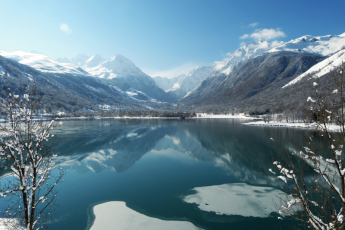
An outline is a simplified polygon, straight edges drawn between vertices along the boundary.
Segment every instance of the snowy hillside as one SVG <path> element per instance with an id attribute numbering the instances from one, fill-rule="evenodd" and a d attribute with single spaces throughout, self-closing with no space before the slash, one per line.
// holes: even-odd
<path id="1" fill-rule="evenodd" d="M 65 74 L 69 74 L 81 76 L 90 76 L 89 74 L 79 67 L 71 63 L 60 63 L 46 56 L 41 54 L 25 52 L 21 51 L 10 52 L 0 51 L 0 55 L 4 57 L 18 62 L 22 64 L 27 65 L 37 70 L 44 72 L 56 73 Z"/>
<path id="2" fill-rule="evenodd" d="M 157 100 L 150 97 L 145 93 L 137 90 L 131 87 L 131 88 L 126 91 L 125 93 L 134 100 L 137 100 L 142 102 L 143 101 L 159 103 L 159 101 L 157 101 Z"/>
<path id="3" fill-rule="evenodd" d="M 319 78 L 333 70 L 334 68 L 339 66 L 343 64 L 345 61 L 345 49 L 344 49 L 337 52 L 328 58 L 320 62 L 313 66 L 307 71 L 296 78 L 281 88 L 284 88 L 295 84 L 301 81 L 302 79 L 311 74 L 313 75 L 313 78 Z"/>

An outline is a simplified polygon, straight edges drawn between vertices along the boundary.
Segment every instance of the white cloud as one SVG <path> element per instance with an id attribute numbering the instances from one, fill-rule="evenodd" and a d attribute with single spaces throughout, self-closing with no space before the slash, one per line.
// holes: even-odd
<path id="1" fill-rule="evenodd" d="M 143 71 L 152 77 L 156 77 L 158 76 L 168 78 L 173 78 L 179 76 L 183 74 L 187 74 L 188 73 L 197 67 L 198 65 L 194 63 L 188 63 L 180 66 L 165 70 L 157 70 L 143 69 Z"/>
<path id="2" fill-rule="evenodd" d="M 251 38 L 256 39 L 260 39 L 269 40 L 281 37 L 285 37 L 286 35 L 284 32 L 279 29 L 263 29 L 259 30 L 255 30 L 255 32 L 249 35 L 247 34 L 245 34 L 239 38 L 241 39 L 245 39 L 250 37 Z"/>
<path id="3" fill-rule="evenodd" d="M 271 44 L 271 46 L 272 48 L 282 45 L 282 42 L 280 41 L 274 40 L 276 41 L 272 41 Z"/>
<path id="4" fill-rule="evenodd" d="M 271 42 L 266 41 L 262 41 L 258 43 L 254 44 L 251 44 L 247 46 L 253 49 L 270 49 L 274 48 L 283 44 L 283 43 L 284 42 L 275 40 Z"/>
<path id="5" fill-rule="evenodd" d="M 71 34 L 72 32 L 73 31 L 69 28 L 67 24 L 63 23 L 60 25 L 60 30 L 66 33 L 67 34 Z"/>
<path id="6" fill-rule="evenodd" d="M 234 54 L 234 56 L 239 57 L 242 55 L 242 51 L 235 51 Z"/>
<path id="7" fill-rule="evenodd" d="M 249 37 L 249 34 L 244 34 L 244 35 L 239 38 L 241 39 L 245 39 Z"/>
<path id="8" fill-rule="evenodd" d="M 247 26 L 249 27 L 255 27 L 260 23 L 256 22 L 254 23 L 252 23 Z"/>

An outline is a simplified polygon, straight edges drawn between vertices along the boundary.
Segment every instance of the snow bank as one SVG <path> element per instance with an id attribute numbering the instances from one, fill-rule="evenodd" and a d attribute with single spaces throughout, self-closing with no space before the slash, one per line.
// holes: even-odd
<path id="1" fill-rule="evenodd" d="M 277 212 L 275 204 L 280 204 L 279 197 L 285 199 L 285 193 L 277 189 L 273 188 L 253 186 L 242 183 L 235 183 L 231 184 L 227 184 L 212 186 L 193 188 L 197 193 L 192 195 L 188 195 L 183 198 L 184 201 L 188 203 L 193 203 L 197 204 L 199 209 L 209 212 L 214 212 L 219 215 L 238 215 L 248 217 L 268 217 L 271 212 Z"/>
<path id="2" fill-rule="evenodd" d="M 317 128 L 315 123 L 295 123 L 277 122 L 273 121 L 273 122 L 266 123 L 263 121 L 255 121 L 251 122 L 243 123 L 244 125 L 261 126 L 281 127 L 283 127 L 300 128 L 305 129 L 316 130 Z M 333 132 L 340 132 L 341 128 L 340 126 L 332 124 L 329 124 L 327 127 L 328 131 Z"/>
<path id="3" fill-rule="evenodd" d="M 272 121 L 268 123 L 267 123 L 263 121 L 251 121 L 253 122 L 242 123 L 245 125 L 262 126 L 275 126 L 286 127 L 303 128 L 307 128 L 311 125 L 310 124 L 302 123 L 294 123 L 278 122 Z"/>
<path id="4" fill-rule="evenodd" d="M 231 114 L 226 114 L 218 115 L 203 113 L 196 113 L 197 117 L 195 118 L 231 118 L 248 119 L 257 119 L 253 117 L 248 117 L 244 114 L 242 113 L 233 115 Z"/>
<path id="5" fill-rule="evenodd" d="M 2 218 L 0 218 L 0 230 L 22 230 L 26 229 L 24 227 L 20 227 L 16 226 L 18 224 L 18 220 L 14 219 Z"/>
<path id="6" fill-rule="evenodd" d="M 124 202 L 117 201 L 113 201 L 104 203 L 94 206 L 93 211 L 96 217 L 94 222 L 90 230 L 104 230 L 111 229 L 124 230 L 130 229 L 153 230 L 171 230 L 175 229 L 177 230 L 182 229 L 186 230 L 195 229 L 201 229 L 186 221 L 174 221 L 162 220 L 155 218 L 149 217 L 133 210 L 127 207 Z"/>

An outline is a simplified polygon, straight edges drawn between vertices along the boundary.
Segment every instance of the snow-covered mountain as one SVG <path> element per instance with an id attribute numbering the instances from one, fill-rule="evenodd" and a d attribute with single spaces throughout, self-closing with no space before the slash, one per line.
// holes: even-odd
<path id="1" fill-rule="evenodd" d="M 282 88 L 294 87 L 303 79 L 311 74 L 315 77 L 320 77 L 328 73 L 336 67 L 344 63 L 345 59 L 345 33 L 338 35 L 316 36 L 307 35 L 284 43 L 276 41 L 271 42 L 260 40 L 249 42 L 232 53 L 228 57 L 209 66 L 198 67 L 186 74 L 170 79 L 157 77 L 154 79 L 147 75 L 131 61 L 122 55 L 116 55 L 109 59 L 105 59 L 99 55 L 89 57 L 84 54 L 80 54 L 73 58 L 60 58 L 56 61 L 42 54 L 21 51 L 11 52 L 0 51 L 0 56 L 10 59 L 33 68 L 44 73 L 50 73 L 49 77 L 58 83 L 63 85 L 73 91 L 77 89 L 77 85 L 83 85 L 78 89 L 85 99 L 89 93 L 96 95 L 97 100 L 102 97 L 102 90 L 106 90 L 108 98 L 115 91 L 117 103 L 123 98 L 130 103 L 140 103 L 144 102 L 155 103 L 159 106 L 163 105 L 160 101 L 169 102 L 180 100 L 180 104 L 193 105 L 200 102 L 204 104 L 211 98 L 219 98 L 232 104 L 232 100 L 250 100 L 247 98 L 266 97 L 267 93 Z M 11 77 L 10 73 L 5 68 L 0 66 L 0 74 L 7 82 L 7 76 Z M 32 79 L 31 75 L 23 72 L 28 80 Z M 236 106 L 240 105 L 236 101 Z"/>
<path id="2" fill-rule="evenodd" d="M 83 111 L 93 111 L 98 110 L 99 107 L 104 105 L 111 109 L 122 108 L 145 108 L 145 105 L 121 90 L 115 87 L 109 85 L 92 76 L 84 76 L 61 73 L 47 71 L 43 72 L 24 64 L 20 63 L 16 60 L 9 59 L 0 55 L 0 84 L 3 89 L 0 96 L 6 95 L 5 93 L 6 89 L 10 88 L 11 92 L 19 94 L 23 92 L 24 86 L 31 85 L 34 81 L 38 90 L 43 95 L 41 102 L 42 106 L 49 112 L 58 108 L 64 110 L 68 113 L 80 113 Z"/>
<path id="3" fill-rule="evenodd" d="M 127 58 L 119 54 L 105 61 L 100 55 L 96 55 L 87 60 L 82 68 L 93 76 L 98 78 L 110 85 L 116 86 L 117 87 L 124 91 L 126 91 L 132 88 L 138 91 L 147 95 L 150 99 L 149 101 L 153 102 L 152 98 L 161 101 L 171 101 L 174 99 L 156 85 L 155 81 L 151 77 L 146 74 L 131 61 Z"/>
<path id="4" fill-rule="evenodd" d="M 75 76 L 90 76 L 90 74 L 86 72 L 81 68 L 71 63 L 60 63 L 42 54 L 32 53 L 20 51 L 10 52 L 0 51 L 0 56 L 2 56 L 18 62 L 22 64 L 27 65 L 35 69 L 44 72 L 46 72 L 64 74 L 71 74 Z"/>
<path id="5" fill-rule="evenodd" d="M 281 88 L 294 87 L 300 88 L 298 83 L 306 76 L 315 75 L 312 77 L 319 77 L 323 76 L 331 71 L 336 67 L 344 63 L 345 59 L 345 33 L 340 35 L 314 36 L 307 35 L 290 41 L 285 43 L 279 42 L 274 42 L 270 43 L 263 41 L 257 41 L 249 43 L 235 51 L 229 58 L 220 62 L 216 62 L 217 71 L 186 95 L 180 102 L 188 106 L 212 107 L 215 102 L 217 105 L 226 104 L 227 106 L 252 108 L 257 110 L 258 105 L 267 103 L 271 100 L 270 104 L 278 103 L 279 97 L 276 95 L 282 95 L 284 94 Z M 292 88 L 288 90 L 291 98 L 286 104 L 291 103 L 299 103 L 299 98 Z M 270 107 L 266 104 L 260 109 L 264 111 Z"/>
<path id="6" fill-rule="evenodd" d="M 306 35 L 288 42 L 276 41 L 270 42 L 263 40 L 257 40 L 249 42 L 232 53 L 227 58 L 222 61 L 215 61 L 215 69 L 219 72 L 228 75 L 234 70 L 247 60 L 254 57 L 266 52 L 271 52 L 288 51 L 301 53 L 310 53 L 319 54 L 325 56 L 331 55 L 339 50 L 343 47 L 345 47 L 345 33 L 339 35 L 315 36 Z"/>
<path id="7" fill-rule="evenodd" d="M 10 52 L 0 51 L 0 56 L 13 60 L 17 62 L 31 67 L 39 71 L 55 74 L 70 74 L 79 77 L 92 77 L 96 78 L 95 80 L 104 82 L 102 84 L 115 86 L 123 91 L 127 91 L 131 87 L 148 95 L 149 102 L 156 102 L 153 99 L 169 101 L 170 96 L 156 85 L 152 78 L 144 73 L 129 60 L 123 56 L 117 55 L 107 61 L 99 55 L 95 55 L 89 59 L 86 55 L 78 55 L 74 58 L 70 59 L 58 59 L 61 61 L 71 61 L 68 63 L 61 63 L 42 54 L 32 53 L 20 51 Z M 73 62 L 81 66 L 74 65 Z M 137 100 L 136 98 L 132 98 L 133 100 Z"/>
<path id="8" fill-rule="evenodd" d="M 294 85 L 299 82 L 308 75 L 313 74 L 313 77 L 316 78 L 321 77 L 328 73 L 345 62 L 345 33 L 340 35 L 314 36 L 307 35 L 294 40 L 288 42 L 281 46 L 274 48 L 268 52 L 276 52 L 282 50 L 301 53 L 314 53 L 319 54 L 323 56 L 329 56 L 328 58 L 310 68 L 310 69 L 293 80 L 284 86 L 283 88 Z"/>
<path id="9" fill-rule="evenodd" d="M 125 78 L 129 76 L 148 76 L 143 72 L 132 62 L 127 58 L 119 54 L 107 60 L 100 63 L 101 62 L 98 61 L 102 58 L 101 57 L 96 55 L 89 59 L 88 65 L 92 64 L 97 62 L 93 62 L 91 61 L 95 61 L 99 62 L 100 64 L 96 66 L 91 67 L 84 67 L 84 70 L 95 76 L 99 78 L 110 80 L 114 78 Z"/>
<path id="10" fill-rule="evenodd" d="M 178 81 L 168 90 L 166 92 L 170 94 L 176 98 L 179 99 L 185 96 L 186 94 L 192 90 L 198 85 L 205 79 L 211 75 L 215 70 L 215 66 L 204 66 L 202 67 L 197 67 L 193 70 L 187 74 L 180 76 Z"/>
<path id="11" fill-rule="evenodd" d="M 155 79 L 156 83 L 160 85 L 165 91 L 177 99 L 181 99 L 188 94 L 204 80 L 214 74 L 219 73 L 223 73 L 228 75 L 242 64 L 247 60 L 254 57 L 259 55 L 275 47 L 283 44 L 283 42 L 273 41 L 274 42 L 269 42 L 262 40 L 257 40 L 248 43 L 238 49 L 233 53 L 229 54 L 229 56 L 223 60 L 214 62 L 214 64 L 210 66 L 206 66 L 198 67 L 186 74 L 179 76 L 177 81 L 169 88 L 164 89 L 171 85 L 171 79 L 165 79 L 159 78 Z"/>

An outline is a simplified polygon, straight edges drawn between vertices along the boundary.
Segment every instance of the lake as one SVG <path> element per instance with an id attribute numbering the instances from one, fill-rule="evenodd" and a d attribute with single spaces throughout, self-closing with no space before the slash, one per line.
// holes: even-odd
<path id="1" fill-rule="evenodd" d="M 235 119 L 195 119 L 191 120 L 107 120 L 85 121 L 69 121 L 55 131 L 56 136 L 54 140 L 55 151 L 58 155 L 57 162 L 64 170 L 68 170 L 63 182 L 57 186 L 58 194 L 56 212 L 47 228 L 54 230 L 82 230 L 90 228 L 94 220 L 93 209 L 95 205 L 110 201 L 123 201 L 131 209 L 148 216 L 168 220 L 179 220 L 188 221 L 198 227 L 205 229 L 289 229 L 298 224 L 291 220 L 278 220 L 277 210 L 273 208 L 261 210 L 262 204 L 272 208 L 272 199 L 260 200 L 262 191 L 278 191 L 282 189 L 282 183 L 267 173 L 269 168 L 273 168 L 270 162 L 271 154 L 275 154 L 276 150 L 269 138 L 273 137 L 278 144 L 284 141 L 284 146 L 293 149 L 296 144 L 300 146 L 307 131 L 289 128 L 247 126 L 242 124 L 245 120 Z M 232 189 L 242 192 L 223 197 L 223 203 L 228 202 L 225 208 L 231 209 L 230 215 L 212 210 L 212 204 L 205 203 L 203 208 L 192 202 L 199 190 L 207 186 L 213 186 L 228 184 Z M 6 200 L 0 199 L 1 211 L 7 205 Z M 241 206 L 242 200 L 250 204 Z M 251 188 L 251 193 L 245 194 Z"/>

